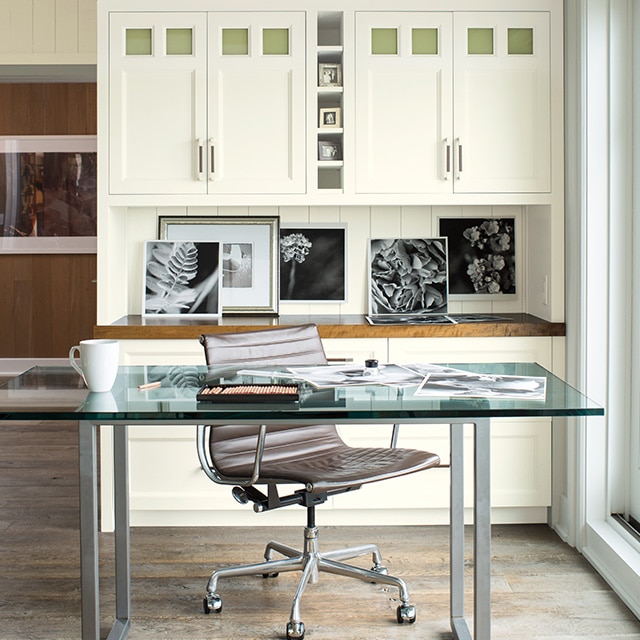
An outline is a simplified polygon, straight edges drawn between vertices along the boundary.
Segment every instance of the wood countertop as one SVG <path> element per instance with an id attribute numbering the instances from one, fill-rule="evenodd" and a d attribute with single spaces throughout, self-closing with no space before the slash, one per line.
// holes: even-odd
<path id="1" fill-rule="evenodd" d="M 317 324 L 321 338 L 367 338 L 480 337 L 553 337 L 565 335 L 565 323 L 549 322 L 528 314 L 504 314 L 495 315 L 493 320 L 478 322 L 460 322 L 456 324 L 428 324 L 370 325 L 364 315 L 285 315 L 277 317 L 253 316 L 227 316 L 211 320 L 172 318 L 153 318 L 136 315 L 125 316 L 110 325 L 94 326 L 93 337 L 124 340 L 198 339 L 201 334 L 233 332 L 310 323 Z M 455 318 L 456 314 L 448 314 Z"/>

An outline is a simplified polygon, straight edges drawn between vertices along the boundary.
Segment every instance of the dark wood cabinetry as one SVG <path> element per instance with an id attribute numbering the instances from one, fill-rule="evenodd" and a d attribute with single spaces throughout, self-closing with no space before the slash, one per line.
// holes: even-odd
<path id="1" fill-rule="evenodd" d="M 66 357 L 70 347 L 81 339 L 91 337 L 96 320 L 96 256 L 91 254 L 5 254 L 0 253 L 0 358 L 39 358 Z M 95 83 L 0 84 L 0 136 L 29 135 L 84 135 L 97 133 Z"/>

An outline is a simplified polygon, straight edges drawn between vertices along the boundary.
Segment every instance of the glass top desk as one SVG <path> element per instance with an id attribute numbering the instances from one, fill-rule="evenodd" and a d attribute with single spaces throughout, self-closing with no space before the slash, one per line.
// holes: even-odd
<path id="1" fill-rule="evenodd" d="M 329 421 L 341 424 L 401 423 L 450 424 L 451 468 L 450 512 L 451 622 L 454 639 L 489 640 L 491 636 L 490 571 L 490 418 L 535 416 L 560 417 L 604 415 L 603 409 L 539 365 L 531 363 L 451 365 L 474 373 L 547 377 L 545 400 L 482 398 L 434 398 L 414 395 L 415 387 L 402 388 L 374 385 L 317 389 L 304 387 L 298 403 L 243 403 L 223 404 L 198 402 L 195 395 L 206 381 L 247 381 L 246 375 L 236 379 L 230 370 L 189 366 L 147 366 L 121 367 L 111 393 L 91 394 L 71 367 L 36 367 L 0 386 L 0 420 L 13 423 L 27 420 L 78 421 L 79 433 L 82 640 L 97 640 L 100 636 L 98 549 L 98 491 L 97 434 L 99 425 L 114 425 L 114 478 L 116 603 L 115 620 L 108 639 L 126 638 L 131 625 L 127 425 L 224 424 L 316 423 Z M 472 425 L 474 437 L 474 599 L 473 634 L 464 616 L 463 424 Z M 159 381 L 161 386 L 141 391 L 139 385 Z"/>

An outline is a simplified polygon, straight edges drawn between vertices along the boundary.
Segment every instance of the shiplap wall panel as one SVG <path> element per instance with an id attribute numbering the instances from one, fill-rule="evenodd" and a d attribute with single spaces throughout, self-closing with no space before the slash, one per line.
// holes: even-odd
<path id="1" fill-rule="evenodd" d="M 97 47 L 97 0 L 0 0 L 0 64 L 51 64 L 60 63 L 71 64 L 76 61 L 80 64 L 95 63 Z"/>

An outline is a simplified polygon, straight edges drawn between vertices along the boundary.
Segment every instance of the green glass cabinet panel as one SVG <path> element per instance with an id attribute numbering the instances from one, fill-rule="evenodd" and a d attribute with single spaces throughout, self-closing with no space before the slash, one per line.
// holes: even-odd
<path id="1" fill-rule="evenodd" d="M 508 28 L 508 55 L 533 55 L 533 28 Z"/>
<path id="2" fill-rule="evenodd" d="M 489 55 L 493 54 L 494 50 L 493 38 L 494 34 L 493 28 L 468 28 L 468 48 L 467 50 L 469 55 Z"/>
<path id="3" fill-rule="evenodd" d="M 183 28 L 179 29 L 171 28 L 166 30 L 166 49 L 167 55 L 192 55 L 193 51 L 193 38 L 192 29 L 188 28 Z"/>
<path id="4" fill-rule="evenodd" d="M 414 28 L 412 31 L 412 55 L 438 55 L 438 30 L 435 28 Z"/>
<path id="5" fill-rule="evenodd" d="M 137 28 L 135 29 L 126 29 L 125 42 L 125 49 L 126 55 L 152 55 L 152 29 L 148 28 Z"/>
<path id="6" fill-rule="evenodd" d="M 247 28 L 226 28 L 222 30 L 222 55 L 248 55 L 249 51 L 249 33 Z"/>
<path id="7" fill-rule="evenodd" d="M 398 51 L 398 45 L 397 28 L 373 28 L 371 31 L 371 51 L 373 55 L 397 55 Z"/>
<path id="8" fill-rule="evenodd" d="M 285 28 L 269 28 L 267 29 L 263 29 L 263 55 L 289 55 L 289 29 Z"/>

